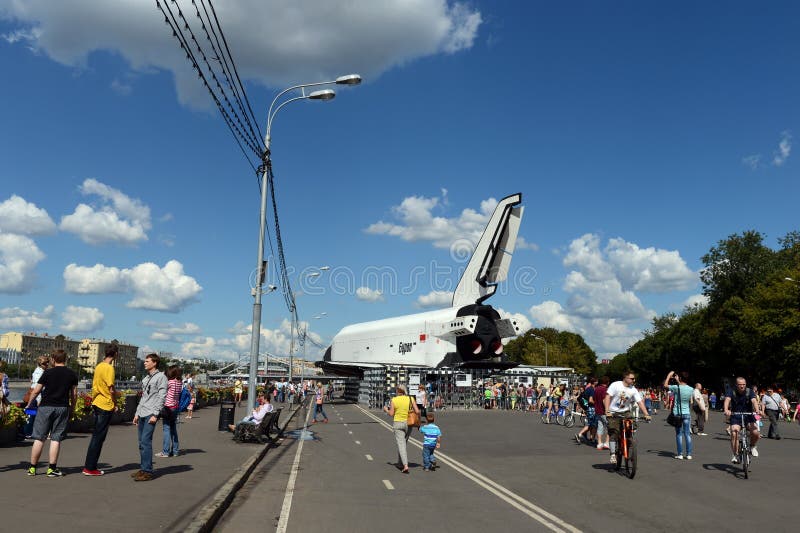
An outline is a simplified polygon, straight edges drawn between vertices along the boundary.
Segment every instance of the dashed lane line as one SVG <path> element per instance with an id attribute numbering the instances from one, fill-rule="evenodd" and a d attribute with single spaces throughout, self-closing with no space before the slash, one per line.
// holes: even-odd
<path id="1" fill-rule="evenodd" d="M 390 481 L 385 479 L 381 481 L 383 482 L 383 483 L 388 490 L 394 490 L 394 487 Z"/>
<path id="2" fill-rule="evenodd" d="M 300 459 L 303 446 L 307 434 L 308 420 L 311 411 L 307 409 L 306 417 L 300 437 L 297 441 L 298 446 L 292 466 L 290 475 L 286 490 L 278 524 L 276 529 L 276 533 L 285 533 L 287 529 L 289 516 L 291 508 L 295 485 L 299 468 Z"/>
<path id="3" fill-rule="evenodd" d="M 449 456 L 437 451 L 436 455 L 439 462 L 452 468 L 456 471 L 499 498 L 543 525 L 554 532 L 561 532 L 580 533 L 581 530 L 542 508 L 521 497 L 476 471 L 457 461 Z M 385 421 L 359 406 L 354 405 L 367 416 L 376 421 L 390 431 L 394 429 Z M 414 446 L 421 449 L 423 444 L 416 439 L 408 439 Z"/>
<path id="4" fill-rule="evenodd" d="M 366 459 L 369 461 L 373 461 L 373 457 L 369 454 L 365 454 Z"/>

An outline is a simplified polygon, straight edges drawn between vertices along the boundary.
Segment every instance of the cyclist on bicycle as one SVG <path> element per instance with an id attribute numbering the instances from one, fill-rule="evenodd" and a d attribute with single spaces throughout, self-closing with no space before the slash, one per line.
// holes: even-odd
<path id="1" fill-rule="evenodd" d="M 726 394 L 723 408 L 725 416 L 730 419 L 730 428 L 732 457 L 731 462 L 735 464 L 739 463 L 738 456 L 738 436 L 742 422 L 746 425 L 750 435 L 751 453 L 752 457 L 759 457 L 756 445 L 760 437 L 754 414 L 745 415 L 743 420 L 741 416 L 732 416 L 732 412 L 745 412 L 760 413 L 757 396 L 747 387 L 746 380 L 742 377 L 737 377 L 735 390 Z"/>
<path id="2" fill-rule="evenodd" d="M 635 379 L 634 372 L 626 371 L 623 375 L 623 380 L 612 383 L 608 388 L 603 402 L 608 422 L 608 432 L 610 440 L 610 462 L 616 465 L 616 447 L 623 419 L 632 417 L 631 409 L 634 404 L 639 406 L 640 410 L 644 413 L 645 418 L 648 422 L 651 418 L 645 406 L 642 396 L 633 385 Z"/>

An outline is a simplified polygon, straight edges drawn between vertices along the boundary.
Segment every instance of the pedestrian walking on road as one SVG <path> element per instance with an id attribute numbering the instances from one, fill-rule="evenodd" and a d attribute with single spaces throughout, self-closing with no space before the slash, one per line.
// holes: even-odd
<path id="1" fill-rule="evenodd" d="M 145 359 L 144 364 L 146 375 L 142 381 L 142 394 L 132 423 L 137 426 L 140 457 L 140 470 L 131 475 L 135 481 L 150 481 L 153 477 L 152 443 L 155 426 L 165 402 L 168 388 L 168 378 L 161 372 L 157 370 L 160 359 L 157 354 L 148 354 Z"/>
<path id="2" fill-rule="evenodd" d="M 436 465 L 435 452 L 440 446 L 441 437 L 442 433 L 440 428 L 434 423 L 435 419 L 434 413 L 426 413 L 426 424 L 419 429 L 424 437 L 422 453 L 424 471 L 431 471 L 435 469 Z"/>
<path id="3" fill-rule="evenodd" d="M 66 367 L 67 356 L 65 350 L 56 350 L 52 356 L 54 366 L 43 373 L 32 393 L 31 398 L 26 408 L 30 409 L 35 401 L 36 396 L 41 392 L 42 400 L 33 429 L 34 442 L 32 446 L 30 464 L 26 474 L 30 476 L 35 476 L 37 472 L 37 464 L 43 449 L 45 440 L 50 436 L 49 457 L 49 465 L 46 473 L 48 477 L 59 477 L 63 475 L 57 465 L 61 441 L 67 436 L 67 426 L 69 418 L 74 409 L 77 397 L 77 390 L 78 378 L 74 371 Z"/>
<path id="4" fill-rule="evenodd" d="M 692 460 L 692 455 L 693 445 L 692 441 L 690 407 L 693 402 L 693 389 L 685 383 L 688 378 L 688 373 L 684 371 L 679 374 L 671 370 L 664 381 L 664 388 L 669 390 L 675 398 L 672 411 L 674 415 L 680 417 L 682 421 L 681 425 L 675 428 L 677 453 L 674 459 L 683 459 Z M 685 454 L 683 450 L 684 439 L 685 441 Z M 675 383 L 671 384 L 674 379 Z"/>
<path id="5" fill-rule="evenodd" d="M 604 401 L 610 381 L 609 376 L 604 376 L 600 378 L 600 384 L 595 388 L 594 397 L 595 414 L 597 425 L 597 439 L 596 450 L 606 450 L 610 449 L 609 443 L 608 424 L 605 408 Z"/>
<path id="6" fill-rule="evenodd" d="M 182 372 L 179 366 L 173 365 L 167 369 L 168 387 L 165 402 L 165 408 L 162 412 L 163 445 L 162 451 L 155 455 L 158 457 L 165 458 L 179 455 L 179 440 L 177 428 L 177 424 L 179 415 L 179 402 L 182 389 Z"/>
<path id="7" fill-rule="evenodd" d="M 328 418 L 323 408 L 324 397 L 325 395 L 322 383 L 318 381 L 316 388 L 314 409 L 313 412 L 313 419 L 312 424 L 315 424 L 317 421 L 317 415 L 320 414 L 322 415 L 324 423 L 328 423 Z"/>
<path id="8" fill-rule="evenodd" d="M 94 371 L 92 389 L 92 406 L 94 417 L 94 426 L 88 448 L 82 473 L 87 476 L 103 476 L 104 471 L 98 469 L 98 461 L 106 438 L 112 415 L 116 410 L 116 405 L 114 395 L 115 372 L 113 363 L 118 354 L 118 345 L 113 343 L 106 347 L 103 361 L 97 364 Z"/>
<path id="9" fill-rule="evenodd" d="M 243 384 L 241 380 L 237 378 L 234 383 L 234 400 L 236 403 L 236 407 L 239 407 L 242 398 L 243 390 Z"/>
<path id="10" fill-rule="evenodd" d="M 763 394 L 761 404 L 769 420 L 770 424 L 767 437 L 771 439 L 781 440 L 778 424 L 778 419 L 781 409 L 782 397 L 775 391 L 774 387 L 769 387 L 764 395 Z"/>
<path id="11" fill-rule="evenodd" d="M 692 393 L 693 402 L 692 409 L 695 415 L 695 423 L 698 435 L 703 436 L 707 435 L 704 431 L 704 427 L 707 414 L 706 415 L 708 407 L 703 397 L 701 383 L 696 383 L 695 387 Z"/>
<path id="12" fill-rule="evenodd" d="M 390 416 L 393 417 L 393 427 L 398 453 L 398 466 L 402 472 L 408 474 L 409 470 L 407 452 L 407 442 L 411 433 L 411 427 L 408 426 L 408 417 L 409 413 L 412 409 L 419 416 L 419 411 L 416 405 L 412 400 L 411 397 L 406 395 L 406 389 L 402 386 L 397 386 L 396 391 L 396 395 L 391 401 L 389 406 L 384 406 L 383 410 Z"/>

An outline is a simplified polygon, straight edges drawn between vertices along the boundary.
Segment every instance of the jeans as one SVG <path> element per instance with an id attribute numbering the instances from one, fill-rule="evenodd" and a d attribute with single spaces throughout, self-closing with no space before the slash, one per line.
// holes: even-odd
<path id="1" fill-rule="evenodd" d="M 169 408 L 172 415 L 170 420 L 162 419 L 163 429 L 163 446 L 162 453 L 169 455 L 178 455 L 179 449 L 179 442 L 177 428 L 178 410 L 176 409 Z"/>
<path id="2" fill-rule="evenodd" d="M 140 457 L 140 469 L 145 472 L 152 473 L 153 471 L 152 448 L 152 442 L 155 424 L 149 423 L 150 417 L 140 417 L 138 420 L 138 434 Z"/>
<path id="3" fill-rule="evenodd" d="M 434 454 L 435 450 L 435 446 L 423 446 L 422 454 L 423 458 L 423 464 L 424 468 L 429 469 L 432 467 L 432 463 L 435 461 Z"/>
<path id="4" fill-rule="evenodd" d="M 322 404 L 318 404 L 314 404 L 313 418 L 316 422 L 317 414 L 321 414 L 322 415 L 324 420 L 327 420 L 328 418 L 326 414 L 323 409 L 323 405 Z"/>
<path id="5" fill-rule="evenodd" d="M 691 416 L 688 414 L 680 415 L 682 422 L 681 426 L 675 428 L 676 435 L 677 455 L 683 455 L 682 448 L 683 450 L 683 440 L 685 437 L 686 445 L 686 455 L 692 455 L 693 446 L 692 442 L 691 425 Z"/>
<path id="6" fill-rule="evenodd" d="M 780 438 L 778 422 L 778 416 L 779 412 L 778 410 L 766 409 L 765 411 L 769 420 L 770 424 L 768 432 L 768 438 Z"/>
<path id="7" fill-rule="evenodd" d="M 94 414 L 94 427 L 89 445 L 87 451 L 84 467 L 88 470 L 97 470 L 98 466 L 98 462 L 104 442 L 106 438 L 113 411 L 108 411 L 101 409 L 97 406 L 93 406 Z"/>

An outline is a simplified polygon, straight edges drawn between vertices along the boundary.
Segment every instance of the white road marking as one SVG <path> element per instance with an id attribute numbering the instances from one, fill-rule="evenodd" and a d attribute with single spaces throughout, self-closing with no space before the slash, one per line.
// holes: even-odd
<path id="1" fill-rule="evenodd" d="M 580 533 L 581 530 L 563 520 L 542 508 L 525 499 L 496 483 L 487 477 L 446 455 L 437 451 L 436 456 L 439 463 L 449 466 L 459 473 L 466 477 L 504 501 L 553 531 L 560 532 Z M 355 406 L 366 415 L 379 423 L 387 429 L 393 430 L 392 426 L 383 420 L 359 406 Z M 422 449 L 422 443 L 416 439 L 411 438 L 409 442 L 418 448 Z"/>
<path id="2" fill-rule="evenodd" d="M 368 461 L 373 461 L 373 457 L 369 454 L 366 454 L 365 456 Z"/>
<path id="3" fill-rule="evenodd" d="M 298 446 L 292 466 L 289 480 L 287 484 L 286 492 L 281 511 L 278 525 L 276 529 L 276 533 L 285 533 L 288 526 L 288 520 L 291 508 L 295 484 L 299 468 L 301 453 L 307 432 L 308 420 L 311 411 L 308 409 L 302 431 L 298 442 Z"/>
<path id="4" fill-rule="evenodd" d="M 383 483 L 388 490 L 394 490 L 394 486 L 392 484 L 389 480 L 382 480 Z"/>

